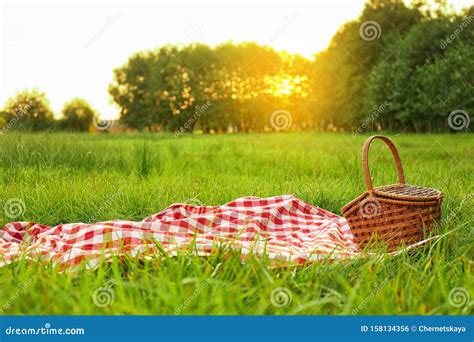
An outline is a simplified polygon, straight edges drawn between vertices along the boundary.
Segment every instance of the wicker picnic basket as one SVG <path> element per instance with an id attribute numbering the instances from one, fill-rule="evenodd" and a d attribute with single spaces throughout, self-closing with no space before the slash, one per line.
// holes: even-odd
<path id="1" fill-rule="evenodd" d="M 357 244 L 362 248 L 369 244 L 382 243 L 386 245 L 389 250 L 393 250 L 400 246 L 410 244 L 421 240 L 425 231 L 430 230 L 434 222 L 441 218 L 441 210 L 442 194 L 438 189 L 427 188 L 405 184 L 404 174 L 400 158 L 397 149 L 391 140 L 384 136 L 376 135 L 368 138 L 364 143 L 362 157 L 364 175 L 367 191 L 343 207 L 341 211 L 348 222 Z M 374 188 L 369 170 L 368 157 L 370 144 L 374 139 L 379 139 L 386 143 L 390 149 L 394 158 L 398 175 L 398 183 Z"/>

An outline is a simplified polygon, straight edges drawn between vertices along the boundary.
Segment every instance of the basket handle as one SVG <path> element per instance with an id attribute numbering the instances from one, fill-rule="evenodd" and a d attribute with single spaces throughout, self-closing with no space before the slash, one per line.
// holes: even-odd
<path id="1" fill-rule="evenodd" d="M 369 148 L 372 141 L 376 139 L 379 139 L 386 143 L 390 149 L 394 158 L 396 166 L 399 182 L 401 184 L 405 184 L 405 181 L 403 169 L 399 155 L 397 150 L 395 146 L 392 141 L 388 138 L 384 136 L 379 135 L 375 135 L 368 138 L 365 142 L 363 148 L 362 158 L 364 175 L 367 188 L 369 191 L 373 191 L 373 186 L 369 168 L 368 161 Z"/>

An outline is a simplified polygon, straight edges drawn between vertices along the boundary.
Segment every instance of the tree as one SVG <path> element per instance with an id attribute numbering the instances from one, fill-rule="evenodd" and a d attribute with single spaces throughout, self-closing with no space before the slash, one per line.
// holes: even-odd
<path id="1" fill-rule="evenodd" d="M 449 109 L 472 110 L 472 95 L 472 83 L 472 52 L 473 31 L 467 28 L 472 19 L 472 7 L 462 16 L 453 15 L 442 0 L 436 0 L 433 6 L 415 0 L 410 4 L 403 0 L 368 0 L 360 17 L 342 26 L 332 39 L 328 48 L 316 55 L 314 62 L 294 54 L 280 53 L 269 47 L 251 43 L 224 43 L 212 48 L 200 43 L 183 46 L 168 45 L 155 50 L 137 53 L 131 56 L 126 64 L 115 70 L 109 93 L 120 108 L 121 120 L 125 125 L 138 129 L 177 131 L 201 130 L 205 132 L 245 132 L 275 129 L 274 113 L 283 113 L 293 129 L 345 130 L 372 127 L 376 129 L 405 129 L 417 131 L 443 129 Z"/>
<path id="2" fill-rule="evenodd" d="M 115 70 L 115 77 L 108 90 L 115 101 L 121 108 L 121 122 L 138 129 L 151 128 L 157 125 L 162 129 L 173 131 L 178 130 L 185 126 L 187 130 L 193 130 L 196 126 L 205 132 L 216 131 L 226 131 L 229 126 L 241 131 L 263 129 L 267 121 L 264 115 L 280 100 L 268 92 L 268 79 L 282 72 L 283 68 L 282 56 L 271 48 L 251 43 L 225 43 L 213 48 L 200 44 L 193 44 L 184 47 L 166 46 L 155 51 L 141 52 L 133 55 L 125 65 Z"/>
<path id="3" fill-rule="evenodd" d="M 53 113 L 50 108 L 49 102 L 46 97 L 45 93 L 35 89 L 31 90 L 25 90 L 18 93 L 15 97 L 8 100 L 3 111 L 3 120 L 11 129 L 29 131 L 40 131 L 52 128 L 54 121 Z"/>
<path id="4" fill-rule="evenodd" d="M 96 111 L 92 108 L 88 102 L 80 98 L 76 98 L 65 104 L 62 110 L 61 128 L 68 131 L 87 131 L 91 128 L 94 117 L 98 117 Z"/>
<path id="5" fill-rule="evenodd" d="M 466 18 L 470 18 L 470 14 L 466 11 L 467 15 L 459 16 L 438 15 L 427 17 L 415 25 L 405 36 L 397 36 L 392 43 L 382 54 L 381 60 L 372 70 L 366 83 L 366 91 L 364 101 L 364 112 L 368 113 L 375 107 L 388 100 L 389 104 L 384 111 L 378 114 L 375 120 L 380 127 L 393 130 L 426 131 L 446 129 L 447 115 L 454 110 L 472 111 L 474 107 L 474 100 L 468 94 L 473 94 L 473 77 L 474 73 L 473 64 L 469 62 L 473 59 L 474 50 L 471 45 L 474 35 L 472 30 L 462 29 L 466 24 Z M 397 50 L 396 54 L 391 53 L 395 46 Z"/>
<path id="6" fill-rule="evenodd" d="M 146 128 L 153 129 L 154 125 L 159 125 L 164 129 L 171 129 L 177 125 L 177 116 L 192 106 L 194 99 L 191 95 L 190 78 L 191 71 L 183 62 L 184 51 L 172 46 L 165 46 L 156 51 L 138 53 L 132 56 L 123 67 L 114 70 L 114 80 L 109 87 L 109 91 L 113 99 L 120 108 L 121 120 L 124 124 L 140 130 Z"/>
<path id="7" fill-rule="evenodd" d="M 381 57 L 382 52 L 390 45 L 394 35 L 402 35 L 421 19 L 422 15 L 416 7 L 407 7 L 401 0 L 373 0 L 367 3 L 360 17 L 356 20 L 345 24 L 332 39 L 328 49 L 316 55 L 312 77 L 315 99 L 315 114 L 325 127 L 332 126 L 342 127 L 347 129 L 353 127 L 364 115 L 362 107 L 364 98 L 365 84 L 371 70 Z"/>

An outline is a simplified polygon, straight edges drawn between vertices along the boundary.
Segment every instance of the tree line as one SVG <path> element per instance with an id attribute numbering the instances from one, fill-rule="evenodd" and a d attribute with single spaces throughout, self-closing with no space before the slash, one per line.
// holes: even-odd
<path id="1" fill-rule="evenodd" d="M 474 29 L 474 6 L 459 13 L 452 11 L 441 1 L 429 6 L 415 1 L 408 5 L 401 0 L 373 0 L 366 3 L 364 10 L 357 19 L 343 25 L 333 37 L 327 49 L 315 55 L 315 59 L 307 59 L 299 55 L 276 51 L 272 48 L 254 43 L 226 43 L 213 47 L 202 44 L 182 46 L 169 45 L 153 50 L 134 53 L 124 65 L 116 69 L 108 90 L 120 113 L 120 124 L 124 127 L 138 130 L 169 131 L 177 134 L 199 130 L 205 132 L 242 132 L 289 129 L 296 130 L 331 130 L 359 132 L 366 130 L 448 131 L 448 115 L 454 111 L 474 113 Z M 73 99 L 63 107 L 60 120 L 55 120 L 44 93 L 35 90 L 22 92 L 8 101 L 0 116 L 4 129 L 7 124 L 14 129 L 36 131 L 53 127 L 65 130 L 85 131 L 91 129 L 92 123 L 100 115 L 83 99 Z"/>

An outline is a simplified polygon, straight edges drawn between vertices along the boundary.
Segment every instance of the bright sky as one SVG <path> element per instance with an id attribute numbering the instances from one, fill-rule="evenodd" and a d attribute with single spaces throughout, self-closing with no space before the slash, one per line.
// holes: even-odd
<path id="1" fill-rule="evenodd" d="M 46 92 L 54 111 L 58 114 L 64 103 L 75 97 L 85 98 L 101 113 L 102 118 L 114 118 L 119 110 L 111 103 L 107 88 L 113 77 L 113 69 L 124 64 L 132 53 L 161 46 L 167 43 L 188 43 L 197 41 L 212 45 L 231 40 L 235 42 L 252 41 L 272 46 L 277 49 L 301 54 L 308 57 L 325 48 L 340 25 L 359 16 L 365 0 L 315 0 L 297 4 L 290 1 L 276 4 L 272 1 L 253 1 L 245 0 L 235 4 L 223 1 L 203 3 L 175 1 L 171 3 L 153 2 L 116 4 L 111 2 L 90 1 L 75 3 L 64 1 L 56 3 L 33 2 L 23 3 L 18 1 L 2 3 L 0 21 L 2 30 L 1 49 L 0 107 L 20 90 L 36 87 Z M 471 3 L 471 0 L 458 0 L 455 7 Z"/>

